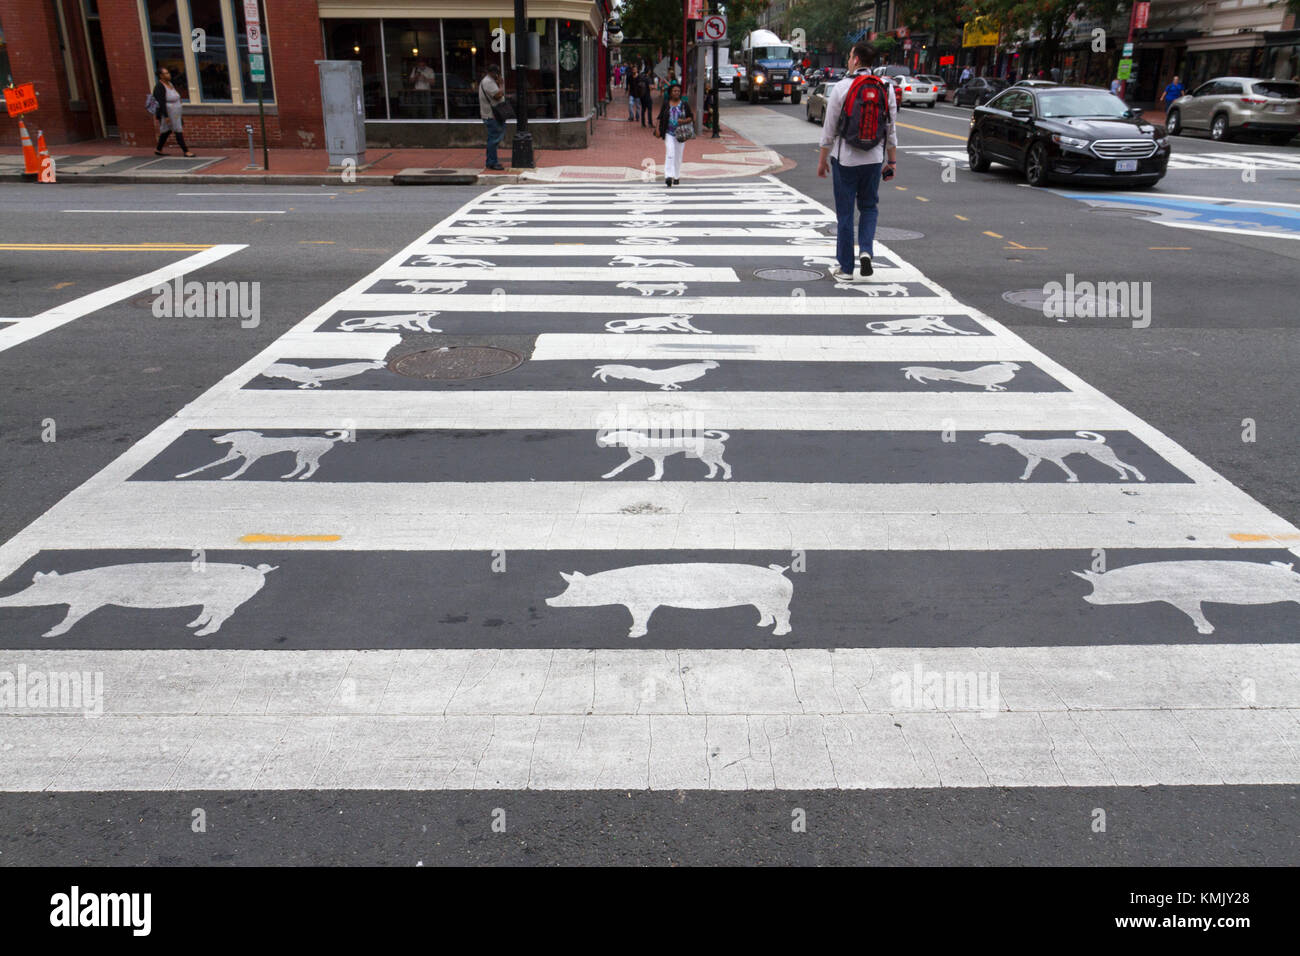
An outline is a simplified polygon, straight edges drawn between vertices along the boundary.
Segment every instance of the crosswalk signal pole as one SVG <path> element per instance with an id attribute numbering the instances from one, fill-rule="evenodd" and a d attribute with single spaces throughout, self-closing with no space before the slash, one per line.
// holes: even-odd
<path id="1" fill-rule="evenodd" d="M 532 136 L 528 128 L 526 96 L 527 88 L 527 65 L 526 58 L 529 54 L 529 49 L 526 12 L 526 0 L 515 0 L 515 30 L 514 39 L 516 102 L 516 130 L 512 143 L 511 166 L 517 168 L 535 168 Z"/>
<path id="2" fill-rule="evenodd" d="M 712 138 L 720 138 L 720 121 L 719 117 L 721 96 L 720 87 L 719 42 L 713 41 L 712 60 L 713 66 L 712 71 L 713 125 Z M 713 0 L 711 7 L 712 13 L 718 14 L 718 0 Z"/>

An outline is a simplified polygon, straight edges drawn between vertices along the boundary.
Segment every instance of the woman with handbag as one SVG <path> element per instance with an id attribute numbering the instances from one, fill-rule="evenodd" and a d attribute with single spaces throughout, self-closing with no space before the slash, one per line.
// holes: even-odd
<path id="1" fill-rule="evenodd" d="M 183 135 L 182 116 L 182 101 L 179 93 L 173 85 L 170 71 L 165 67 L 159 67 L 156 72 L 157 82 L 152 92 L 152 99 L 155 104 L 155 116 L 159 122 L 160 133 L 155 150 L 155 156 L 164 156 L 163 149 L 168 137 L 174 134 L 184 156 L 191 157 L 196 155 L 188 149 Z"/>
<path id="2" fill-rule="evenodd" d="M 665 183 L 669 188 L 680 183 L 679 178 L 685 142 L 695 136 L 694 117 L 690 105 L 682 99 L 681 85 L 674 84 L 669 87 L 658 116 L 656 134 L 665 140 Z"/>

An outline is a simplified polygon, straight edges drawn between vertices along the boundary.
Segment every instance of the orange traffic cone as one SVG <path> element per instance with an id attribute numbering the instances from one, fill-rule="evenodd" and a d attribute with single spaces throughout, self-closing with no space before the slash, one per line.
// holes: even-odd
<path id="1" fill-rule="evenodd" d="M 24 178 L 30 181 L 37 177 L 41 169 L 40 162 L 28 131 L 21 117 L 19 117 L 19 126 L 24 162 Z"/>
<path id="2" fill-rule="evenodd" d="M 43 131 L 38 131 L 38 135 L 36 148 L 40 172 L 38 177 L 40 182 L 56 182 L 56 177 L 54 163 L 50 155 L 43 136 Z"/>

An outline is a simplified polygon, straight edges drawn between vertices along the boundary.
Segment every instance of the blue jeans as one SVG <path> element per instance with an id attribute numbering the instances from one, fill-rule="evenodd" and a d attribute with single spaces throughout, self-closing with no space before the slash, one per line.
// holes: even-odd
<path id="1" fill-rule="evenodd" d="M 629 96 L 628 104 L 629 108 L 629 121 L 638 122 L 641 116 L 641 103 L 639 99 Z"/>
<path id="2" fill-rule="evenodd" d="M 857 230 L 857 245 L 861 253 L 871 255 L 878 217 L 878 192 L 883 164 L 843 165 L 833 158 L 831 162 L 834 197 L 837 219 L 837 259 L 843 272 L 855 274 L 854 231 L 854 217 L 855 207 L 859 215 Z"/>
<path id="3" fill-rule="evenodd" d="M 492 117 L 482 119 L 487 131 L 486 156 L 486 166 L 491 167 L 500 165 L 497 149 L 498 145 L 502 140 L 504 135 L 504 125 Z"/>

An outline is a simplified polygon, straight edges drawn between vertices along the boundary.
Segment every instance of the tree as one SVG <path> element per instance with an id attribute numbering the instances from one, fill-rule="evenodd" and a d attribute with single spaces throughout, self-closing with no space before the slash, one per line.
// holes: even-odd
<path id="1" fill-rule="evenodd" d="M 963 18 L 961 14 L 963 0 L 898 0 L 898 22 L 908 27 L 912 32 L 928 35 L 931 48 L 946 45 L 960 46 Z"/>
<path id="2" fill-rule="evenodd" d="M 1072 19 L 1098 18 L 1108 23 L 1131 8 L 1129 0 L 963 0 L 960 12 L 964 20 L 971 19 L 977 14 L 988 15 L 1002 26 L 1004 40 L 1016 33 L 1036 32 L 1040 36 L 1039 63 L 1045 66 L 1053 64 L 1056 60 L 1063 41 L 1072 26 Z"/>
<path id="3" fill-rule="evenodd" d="M 808 48 L 824 49 L 833 45 L 838 52 L 843 52 L 845 38 L 849 35 L 853 22 L 868 4 L 867 0 L 804 0 L 793 7 L 789 21 L 789 28 L 802 28 L 805 32 Z"/>
<path id="4" fill-rule="evenodd" d="M 622 9 L 623 32 L 627 37 L 645 41 L 651 50 L 674 50 L 680 55 L 684 12 L 682 0 L 625 0 Z"/>

